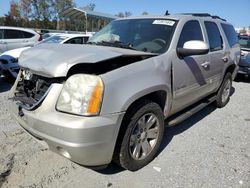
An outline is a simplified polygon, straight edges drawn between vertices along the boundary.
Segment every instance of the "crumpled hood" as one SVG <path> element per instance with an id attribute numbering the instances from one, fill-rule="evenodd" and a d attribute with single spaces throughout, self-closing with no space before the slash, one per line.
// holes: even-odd
<path id="1" fill-rule="evenodd" d="M 24 51 L 21 55 L 19 59 L 19 64 L 21 67 L 30 69 L 33 72 L 40 75 L 51 77 L 65 77 L 67 74 L 69 69 L 73 66 L 80 63 L 95 63 L 122 56 L 150 55 L 151 53 L 140 52 L 132 50 L 111 47 L 90 45 L 63 44 L 41 44 L 29 49 Z"/>

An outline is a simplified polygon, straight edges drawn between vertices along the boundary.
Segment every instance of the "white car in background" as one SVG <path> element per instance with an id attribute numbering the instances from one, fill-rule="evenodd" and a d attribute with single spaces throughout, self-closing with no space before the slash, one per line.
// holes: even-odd
<path id="1" fill-rule="evenodd" d="M 42 40 L 44 40 L 55 35 L 60 34 L 58 33 L 44 33 L 42 36 Z"/>
<path id="2" fill-rule="evenodd" d="M 42 39 L 41 35 L 34 31 L 35 30 L 30 29 L 14 27 L 0 26 L 0 54 L 6 51 L 18 48 L 30 46 L 42 40 Z"/>
<path id="3" fill-rule="evenodd" d="M 6 77 L 15 78 L 16 78 L 17 75 L 19 71 L 18 59 L 21 54 L 23 51 L 28 49 L 32 47 L 30 45 L 29 47 L 25 47 L 7 51 L 0 55 L 0 76 L 3 75 Z M 91 34 L 68 34 L 62 33 L 64 34 L 56 34 L 48 38 L 37 44 L 35 45 L 38 45 L 46 43 L 49 44 L 47 43 L 70 44 L 85 44 L 91 36 Z"/>

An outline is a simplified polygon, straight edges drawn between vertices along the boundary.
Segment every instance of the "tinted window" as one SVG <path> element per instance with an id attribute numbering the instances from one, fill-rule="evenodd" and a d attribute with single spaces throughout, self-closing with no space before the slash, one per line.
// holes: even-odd
<path id="1" fill-rule="evenodd" d="M 23 35 L 21 31 L 17 30 L 6 29 L 5 32 L 4 38 L 7 39 L 18 39 L 23 38 Z"/>
<path id="2" fill-rule="evenodd" d="M 24 38 L 31 38 L 35 35 L 33 34 L 28 32 L 22 31 L 21 30 L 23 37 Z"/>
<path id="3" fill-rule="evenodd" d="M 178 44 L 178 47 L 183 47 L 184 43 L 188 41 L 194 40 L 198 40 L 203 41 L 203 37 L 200 25 L 198 21 L 192 20 L 194 21 L 188 21 L 184 26 L 182 30 Z"/>
<path id="4" fill-rule="evenodd" d="M 69 40 L 66 42 L 64 43 L 71 44 L 83 44 L 83 38 L 81 37 L 76 37 L 78 38 L 73 38 Z"/>
<path id="5" fill-rule="evenodd" d="M 244 48 L 250 48 L 250 37 L 239 37 L 239 42 L 241 47 Z"/>
<path id="6" fill-rule="evenodd" d="M 238 41 L 237 35 L 235 31 L 235 30 L 232 25 L 225 24 L 221 24 L 222 27 L 227 39 L 230 46 L 231 47 L 239 42 Z"/>
<path id="7" fill-rule="evenodd" d="M 0 39 L 3 39 L 3 30 L 1 28 L 0 33 Z"/>
<path id="8" fill-rule="evenodd" d="M 84 37 L 84 43 L 87 43 L 89 38 L 90 37 Z"/>
<path id="9" fill-rule="evenodd" d="M 209 42 L 210 47 L 210 51 L 212 51 L 221 50 L 223 47 L 222 36 L 221 38 L 220 32 L 217 25 L 213 22 L 207 22 L 206 20 L 205 25 L 207 31 Z"/>

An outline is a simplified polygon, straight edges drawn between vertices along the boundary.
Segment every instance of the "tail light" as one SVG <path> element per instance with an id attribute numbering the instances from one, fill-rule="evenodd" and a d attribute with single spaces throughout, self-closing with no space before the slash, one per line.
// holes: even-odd
<path id="1" fill-rule="evenodd" d="M 245 56 L 245 51 L 244 53 L 241 49 L 241 56 Z"/>

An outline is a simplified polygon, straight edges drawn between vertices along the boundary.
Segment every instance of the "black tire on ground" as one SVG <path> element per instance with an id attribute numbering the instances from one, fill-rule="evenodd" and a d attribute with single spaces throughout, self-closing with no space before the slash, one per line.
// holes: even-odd
<path id="1" fill-rule="evenodd" d="M 217 95 L 215 103 L 216 107 L 221 108 L 223 107 L 229 102 L 230 98 L 231 91 L 232 87 L 232 77 L 231 73 L 228 72 L 225 76 L 221 85 L 217 93 Z"/>
<path id="2" fill-rule="evenodd" d="M 153 160 L 160 146 L 164 132 L 164 116 L 162 110 L 159 105 L 153 102 L 146 100 L 141 100 L 134 105 L 127 113 L 124 118 L 118 138 L 115 151 L 113 160 L 119 165 L 124 168 L 133 171 L 135 171 L 143 167 Z"/>

